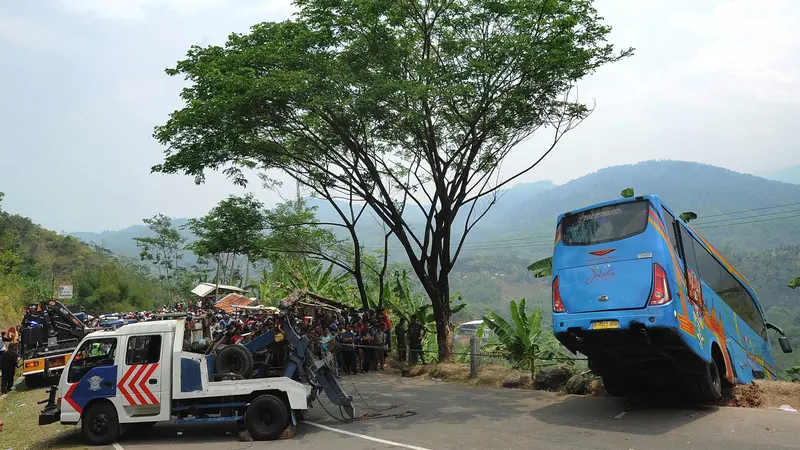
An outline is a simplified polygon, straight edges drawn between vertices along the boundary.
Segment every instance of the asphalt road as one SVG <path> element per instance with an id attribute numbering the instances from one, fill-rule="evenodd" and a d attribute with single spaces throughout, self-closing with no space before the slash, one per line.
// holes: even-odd
<path id="1" fill-rule="evenodd" d="M 622 400 L 603 397 L 577 397 L 544 392 L 470 387 L 417 379 L 405 379 L 389 375 L 371 374 L 354 377 L 355 386 L 372 407 L 379 409 L 393 404 L 406 403 L 390 412 L 416 411 L 417 415 L 403 418 L 388 418 L 348 423 L 337 422 L 317 405 L 312 411 L 309 422 L 300 422 L 296 436 L 289 440 L 266 442 L 242 442 L 235 427 L 222 425 L 216 426 L 182 427 L 174 425 L 158 425 L 144 436 L 122 436 L 115 450 L 174 449 L 275 449 L 344 449 L 348 450 L 402 448 L 430 450 L 449 449 L 636 449 L 733 449 L 800 448 L 800 414 L 779 411 L 707 407 L 690 407 L 649 403 L 647 407 L 627 406 Z M 343 379 L 345 389 L 355 397 L 360 408 L 358 414 L 369 412 L 347 379 Z"/>

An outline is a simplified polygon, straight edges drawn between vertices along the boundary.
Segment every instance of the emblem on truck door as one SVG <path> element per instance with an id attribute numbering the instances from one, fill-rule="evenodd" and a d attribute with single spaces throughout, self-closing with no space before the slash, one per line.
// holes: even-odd
<path id="1" fill-rule="evenodd" d="M 598 301 L 601 302 L 607 302 L 608 300 L 608 296 L 606 295 L 602 295 L 598 297 Z"/>
<path id="2" fill-rule="evenodd" d="M 93 391 L 97 391 L 101 389 L 100 385 L 103 380 L 103 378 L 96 375 L 90 378 L 89 379 L 89 390 Z"/>

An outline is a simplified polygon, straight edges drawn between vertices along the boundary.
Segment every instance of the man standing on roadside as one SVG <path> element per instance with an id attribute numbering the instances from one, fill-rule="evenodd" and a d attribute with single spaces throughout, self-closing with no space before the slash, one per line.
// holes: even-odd
<path id="1" fill-rule="evenodd" d="M 416 315 L 412 315 L 407 334 L 408 334 L 409 348 L 410 352 L 409 359 L 409 365 L 416 365 L 418 359 L 422 361 L 422 364 L 425 364 L 424 357 L 422 350 L 422 341 L 424 337 L 424 331 L 422 326 L 418 321 Z"/>
<path id="2" fill-rule="evenodd" d="M 394 331 L 396 336 L 397 341 L 398 355 L 398 360 L 401 364 L 405 364 L 407 361 L 407 340 L 405 324 L 406 324 L 406 318 L 401 318 L 399 322 L 395 327 Z"/>
<path id="3" fill-rule="evenodd" d="M 0 385 L 0 394 L 4 394 L 10 392 L 13 386 L 18 358 L 17 351 L 17 344 L 11 344 L 3 355 L 2 360 L 0 360 L 0 366 L 2 369 L 2 382 Z"/>

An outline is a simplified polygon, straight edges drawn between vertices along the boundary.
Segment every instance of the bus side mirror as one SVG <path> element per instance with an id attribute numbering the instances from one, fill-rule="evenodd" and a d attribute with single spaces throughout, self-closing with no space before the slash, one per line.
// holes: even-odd
<path id="1" fill-rule="evenodd" d="M 792 353 L 792 348 L 790 343 L 784 332 L 780 328 L 775 325 L 768 322 L 765 324 L 766 328 L 771 329 L 775 331 L 780 335 L 778 341 L 779 339 L 779 344 L 781 348 L 784 353 Z"/>
<path id="2" fill-rule="evenodd" d="M 781 348 L 784 353 L 791 353 L 793 352 L 791 344 L 786 336 L 780 336 L 779 339 L 779 343 Z"/>

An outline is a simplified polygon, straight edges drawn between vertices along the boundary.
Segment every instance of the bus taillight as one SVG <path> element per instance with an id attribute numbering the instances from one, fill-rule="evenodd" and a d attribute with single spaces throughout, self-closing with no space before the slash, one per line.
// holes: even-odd
<path id="1" fill-rule="evenodd" d="M 668 287 L 666 274 L 663 268 L 659 265 L 654 263 L 653 268 L 653 283 L 654 287 L 653 292 L 649 301 L 649 305 L 654 306 L 667 304 L 671 300 Z"/>
<path id="2" fill-rule="evenodd" d="M 553 311 L 557 313 L 564 313 L 565 309 L 560 295 L 559 286 L 559 280 L 557 275 L 554 279 L 552 287 L 552 295 Z"/>

